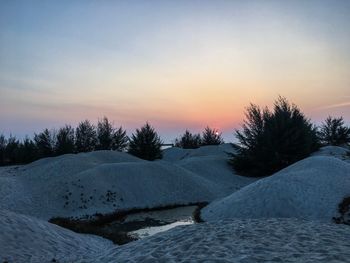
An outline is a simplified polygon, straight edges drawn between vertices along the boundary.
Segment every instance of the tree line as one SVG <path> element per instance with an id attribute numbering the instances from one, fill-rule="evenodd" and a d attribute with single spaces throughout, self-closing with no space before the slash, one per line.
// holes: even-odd
<path id="1" fill-rule="evenodd" d="M 272 110 L 252 104 L 246 109 L 244 123 L 241 129 L 234 132 L 239 143 L 232 144 L 236 151 L 231 157 L 229 162 L 237 172 L 243 175 L 256 176 L 269 175 L 289 165 L 306 157 L 324 145 L 348 145 L 350 141 L 350 128 L 346 126 L 342 117 L 329 117 L 317 128 L 300 110 L 296 105 L 289 103 L 284 97 L 279 97 L 275 102 Z M 99 150 L 106 150 L 125 151 L 140 158 L 147 160 L 162 159 L 162 142 L 157 132 L 148 122 L 129 137 L 122 127 L 116 127 L 105 117 L 98 121 L 97 125 L 93 125 L 89 120 L 81 121 L 75 129 L 70 124 L 55 130 L 45 129 L 32 138 L 27 137 L 21 141 L 13 136 L 6 138 L 0 134 L 0 165 L 23 164 L 45 157 L 51 157 L 71 153 L 89 152 Z M 194 134 L 187 130 L 179 138 L 175 139 L 175 146 L 186 149 L 192 149 L 207 145 L 217 145 L 225 143 L 220 132 L 207 126 L 201 134 Z"/>
<path id="2" fill-rule="evenodd" d="M 46 128 L 41 132 L 37 134 L 35 133 L 33 138 L 26 137 L 22 140 L 17 139 L 16 137 L 11 135 L 6 139 L 4 135 L 0 134 L 0 165 L 26 164 L 41 158 L 58 156 L 63 154 L 89 152 L 99 150 L 106 150 L 125 151 L 142 159 L 151 160 L 159 159 L 162 157 L 161 150 L 162 142 L 159 136 L 153 127 L 148 122 L 128 138 L 126 130 L 121 127 L 115 127 L 106 116 L 98 121 L 97 125 L 92 124 L 89 120 L 81 121 L 75 129 L 70 125 L 66 125 L 56 130 Z M 184 136 L 175 140 L 175 146 L 185 148 L 197 148 L 203 145 L 220 144 L 224 142 L 217 130 L 206 127 L 202 137 L 199 135 L 193 135 L 187 130 Z M 193 138 L 195 142 L 192 142 Z"/>

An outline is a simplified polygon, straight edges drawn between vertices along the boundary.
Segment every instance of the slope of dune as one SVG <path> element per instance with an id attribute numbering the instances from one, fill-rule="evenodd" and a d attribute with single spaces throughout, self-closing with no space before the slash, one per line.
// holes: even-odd
<path id="1" fill-rule="evenodd" d="M 291 217 L 330 221 L 332 217 L 337 214 L 337 207 L 344 197 L 350 195 L 350 164 L 337 158 L 324 156 L 310 157 L 292 165 L 269 177 L 257 181 L 245 187 L 222 199 L 212 203 L 202 211 L 202 217 L 206 220 L 210 221 L 231 218 L 270 218 Z"/>

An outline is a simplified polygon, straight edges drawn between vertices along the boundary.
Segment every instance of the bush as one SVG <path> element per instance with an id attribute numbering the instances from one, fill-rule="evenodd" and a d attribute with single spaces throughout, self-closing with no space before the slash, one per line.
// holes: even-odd
<path id="1" fill-rule="evenodd" d="M 237 150 L 230 162 L 237 172 L 245 175 L 254 176 L 262 176 L 269 175 L 298 161 L 306 157 L 319 148 L 316 129 L 298 108 L 297 106 L 291 104 L 284 98 L 280 97 L 275 101 L 273 113 L 266 108 L 262 110 L 258 106 L 251 104 L 247 109 L 246 118 L 241 131 L 236 130 L 236 137 L 240 143 L 232 145 Z"/>
<path id="2" fill-rule="evenodd" d="M 213 129 L 212 129 L 207 126 L 204 131 L 202 135 L 202 139 L 201 144 L 202 146 L 209 145 L 219 145 L 224 143 L 223 138 L 222 140 L 221 134 L 219 134 L 217 130 Z"/>
<path id="3" fill-rule="evenodd" d="M 331 145 L 338 146 L 345 145 L 350 143 L 350 127 L 345 127 L 343 117 L 335 118 L 329 116 L 322 125 L 318 134 L 320 140 L 323 145 Z"/>
<path id="4" fill-rule="evenodd" d="M 133 155 L 143 159 L 152 161 L 153 160 L 162 158 L 162 154 L 161 149 L 162 142 L 160 138 L 153 128 L 147 123 L 140 129 L 136 129 L 136 134 L 132 134 L 131 140 L 130 140 L 128 152 Z"/>
<path id="5" fill-rule="evenodd" d="M 184 134 L 181 137 L 181 138 L 175 140 L 175 146 L 178 147 L 186 149 L 194 149 L 200 147 L 201 143 L 201 138 L 200 134 L 192 134 L 190 131 L 186 130 Z"/>

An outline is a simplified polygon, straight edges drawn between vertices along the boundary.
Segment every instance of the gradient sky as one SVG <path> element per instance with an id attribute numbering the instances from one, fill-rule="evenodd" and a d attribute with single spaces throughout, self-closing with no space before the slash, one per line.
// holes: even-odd
<path id="1" fill-rule="evenodd" d="M 207 125 L 217 128 L 230 140 L 234 129 L 239 127 L 243 119 L 244 108 L 251 102 L 261 105 L 271 105 L 278 95 L 284 96 L 299 106 L 316 124 L 329 115 L 343 115 L 348 123 L 350 118 L 350 1 L 156 1 L 19 1 L 1 0 L 0 5 L 0 132 L 22 136 L 40 131 L 43 127 L 57 128 L 65 123 L 76 125 L 79 121 L 87 118 L 94 122 L 105 114 L 118 125 L 122 125 L 130 132 L 148 121 L 155 126 L 165 141 L 169 141 L 188 128 L 197 133 Z"/>

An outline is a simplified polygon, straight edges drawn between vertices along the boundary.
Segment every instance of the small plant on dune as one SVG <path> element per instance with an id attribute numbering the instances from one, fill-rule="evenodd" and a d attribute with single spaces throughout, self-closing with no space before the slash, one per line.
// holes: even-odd
<path id="1" fill-rule="evenodd" d="M 129 146 L 128 152 L 133 155 L 143 159 L 152 161 L 153 160 L 162 158 L 162 154 L 161 149 L 162 142 L 160 138 L 154 128 L 147 123 L 140 129 L 137 129 L 135 134 L 132 134 L 130 141 Z"/>
<path id="2" fill-rule="evenodd" d="M 292 105 L 284 98 L 280 97 L 275 102 L 273 112 L 266 108 L 262 109 L 257 106 L 252 104 L 247 108 L 246 115 L 246 119 L 242 127 L 242 131 L 236 130 L 236 136 L 239 142 L 233 145 L 236 151 L 233 155 L 230 161 L 236 171 L 242 174 L 250 176 L 263 176 L 270 175 L 277 171 L 290 165 L 306 157 L 319 148 L 319 145 L 315 128 L 299 109 L 296 105 Z"/>
<path id="3" fill-rule="evenodd" d="M 211 129 L 211 128 L 207 126 L 203 132 L 202 137 L 201 145 L 203 146 L 208 145 L 219 145 L 224 143 L 220 133 L 215 129 Z"/>
<path id="4" fill-rule="evenodd" d="M 343 117 L 335 118 L 329 116 L 322 125 L 318 134 L 320 140 L 323 145 L 331 145 L 338 146 L 345 145 L 350 143 L 350 127 L 345 127 Z"/>
<path id="5" fill-rule="evenodd" d="M 179 138 L 175 140 L 175 146 L 178 147 L 186 149 L 194 149 L 200 147 L 201 143 L 201 138 L 200 134 L 193 134 L 188 130 L 186 130 L 184 134 Z"/>

